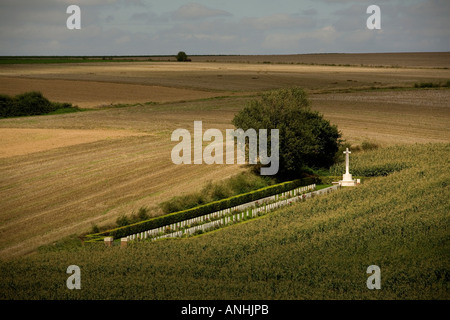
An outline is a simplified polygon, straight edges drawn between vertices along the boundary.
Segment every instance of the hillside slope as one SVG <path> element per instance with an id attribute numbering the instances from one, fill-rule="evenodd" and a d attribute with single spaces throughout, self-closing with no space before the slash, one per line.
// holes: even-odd
<path id="1" fill-rule="evenodd" d="M 385 167 L 393 171 L 389 175 L 367 179 L 360 187 L 342 189 L 329 195 L 308 200 L 270 214 L 264 217 L 195 238 L 134 244 L 125 249 L 117 247 L 104 248 L 103 244 L 44 252 L 30 257 L 0 263 L 0 299 L 250 299 L 449 299 L 449 265 L 450 252 L 449 233 L 449 188 L 450 173 L 448 169 L 450 144 L 429 144 L 393 147 L 352 154 L 353 171 Z M 74 264 L 81 268 L 82 290 L 68 290 L 66 268 Z M 381 269 L 381 290 L 369 290 L 366 286 L 367 277 L 366 270 L 369 265 L 378 265 Z"/>

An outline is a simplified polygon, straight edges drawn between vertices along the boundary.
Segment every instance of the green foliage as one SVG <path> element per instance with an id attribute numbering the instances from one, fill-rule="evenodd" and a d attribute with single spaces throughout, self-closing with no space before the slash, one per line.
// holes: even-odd
<path id="1" fill-rule="evenodd" d="M 392 173 L 400 171 L 405 169 L 409 167 L 409 164 L 403 161 L 399 161 L 397 158 L 393 157 L 392 158 L 382 157 L 373 158 L 369 161 L 363 157 L 359 157 L 353 156 L 350 162 L 350 172 L 355 176 L 369 177 L 386 176 Z M 332 166 L 329 171 L 331 176 L 339 176 L 345 173 L 345 164 L 343 161 Z M 370 147 L 369 150 L 376 150 L 376 148 Z M 367 152 L 367 154 L 373 155 L 373 153 Z"/>
<path id="2" fill-rule="evenodd" d="M 262 188 L 274 184 L 275 180 L 269 177 L 263 177 L 252 174 L 252 173 L 245 172 L 222 181 L 214 183 L 210 181 L 200 192 L 190 194 L 182 196 L 177 196 L 160 204 L 160 206 L 164 213 L 170 213 L 184 210 L 211 202 L 216 201 Z"/>
<path id="3" fill-rule="evenodd" d="M 145 220 L 149 218 L 148 209 L 144 207 L 141 207 L 138 211 L 137 215 L 137 219 L 142 220 L 140 221 Z"/>
<path id="4" fill-rule="evenodd" d="M 448 231 L 450 227 L 449 211 L 450 175 L 448 168 L 449 144 L 392 147 L 354 154 L 351 160 L 364 165 L 390 163 L 393 159 L 407 164 L 408 168 L 387 176 L 372 178 L 358 187 L 342 189 L 329 195 L 294 204 L 261 218 L 193 238 L 153 242 L 130 243 L 125 250 L 116 244 L 111 248 L 105 248 L 103 243 L 86 244 L 77 250 L 45 252 L 6 262 L 0 262 L 0 299 L 13 299 L 62 300 L 69 299 L 190 300 L 336 300 L 447 300 L 450 294 L 449 277 L 450 244 Z M 82 274 L 82 290 L 67 290 L 66 283 L 68 276 L 65 271 L 71 263 L 80 266 Z M 374 264 L 381 268 L 381 290 L 367 290 L 367 266 Z"/>
<path id="5" fill-rule="evenodd" d="M 60 251 L 69 252 L 78 251 L 82 248 L 82 244 L 80 240 L 77 235 L 73 234 L 51 244 L 41 246 L 38 248 L 38 252 L 42 253 L 49 252 L 62 252 Z"/>
<path id="6" fill-rule="evenodd" d="M 186 53 L 184 51 L 180 51 L 176 56 L 176 60 L 180 62 L 192 61 L 188 58 L 188 57 Z"/>
<path id="7" fill-rule="evenodd" d="M 379 148 L 379 145 L 377 143 L 366 141 L 364 141 L 361 145 L 362 150 L 365 151 L 374 150 Z"/>
<path id="8" fill-rule="evenodd" d="M 116 222 L 121 227 L 95 234 L 91 234 L 86 236 L 87 241 L 94 241 L 101 240 L 106 236 L 112 236 L 115 238 L 121 238 L 128 235 L 149 230 L 163 226 L 179 222 L 211 213 L 217 211 L 229 208 L 284 192 L 294 189 L 297 187 L 312 184 L 319 181 L 311 177 L 286 182 L 241 194 L 228 198 L 212 202 L 181 211 L 139 222 L 131 223 L 126 216 L 119 217 Z"/>
<path id="9" fill-rule="evenodd" d="M 93 224 L 91 229 L 91 233 L 96 233 L 100 232 L 100 230 L 97 224 Z"/>
<path id="10" fill-rule="evenodd" d="M 306 167 L 317 168 L 327 168 L 333 164 L 335 155 L 338 150 L 341 136 L 336 126 L 332 125 L 317 112 L 311 110 L 307 95 L 302 88 L 293 88 L 276 90 L 263 94 L 260 100 L 253 100 L 234 117 L 233 123 L 236 127 L 245 130 L 252 128 L 258 132 L 259 129 L 279 129 L 279 138 L 280 162 L 279 176 L 300 177 Z"/>
<path id="11" fill-rule="evenodd" d="M 449 81 L 443 82 L 433 83 L 435 82 L 422 82 L 416 83 L 414 84 L 414 88 L 434 88 L 445 87 L 449 87 L 450 85 L 450 79 Z"/>
<path id="12" fill-rule="evenodd" d="M 160 206 L 164 213 L 170 213 L 174 212 L 181 211 L 201 205 L 207 202 L 204 196 L 200 193 L 196 193 L 182 196 L 177 196 L 168 201 L 161 203 Z"/>
<path id="13" fill-rule="evenodd" d="M 62 113 L 78 111 L 78 108 L 68 103 L 57 103 L 51 102 L 39 92 L 33 92 L 35 91 L 25 93 L 12 97 L 5 95 L 0 95 L 0 117 L 4 118 L 22 116 L 29 116 L 56 113 Z"/>
<path id="14" fill-rule="evenodd" d="M 6 117 L 13 112 L 14 101 L 13 98 L 7 95 L 0 94 L 0 118 Z"/>
<path id="15" fill-rule="evenodd" d="M 118 227 L 124 227 L 131 224 L 137 223 L 141 221 L 148 220 L 150 217 L 148 212 L 149 212 L 148 208 L 144 207 L 141 207 L 138 211 L 137 213 L 133 213 L 130 217 L 123 215 L 119 217 L 116 219 L 116 223 Z M 97 227 L 98 232 L 91 232 L 94 233 L 100 233 L 100 229 L 99 231 Z"/>
<path id="16" fill-rule="evenodd" d="M 116 219 L 116 224 L 120 227 L 126 226 L 130 223 L 128 217 L 124 215 L 121 216 Z"/>

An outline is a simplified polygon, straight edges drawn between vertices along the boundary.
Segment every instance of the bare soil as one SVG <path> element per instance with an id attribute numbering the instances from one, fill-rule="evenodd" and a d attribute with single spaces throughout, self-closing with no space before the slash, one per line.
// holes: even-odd
<path id="1" fill-rule="evenodd" d="M 14 95 L 30 91 L 40 91 L 46 97 L 52 101 L 63 102 L 69 102 L 81 108 L 96 108 L 120 104 L 149 103 L 161 103 L 175 101 L 202 99 L 215 97 L 222 94 L 212 92 L 180 88 L 173 88 L 160 86 L 120 83 L 113 83 L 93 81 L 84 81 L 41 79 L 17 78 L 6 77 L 8 78 L 0 78 L 0 92 L 4 94 Z"/>
<path id="2" fill-rule="evenodd" d="M 24 128 L 0 128 L 0 136 L 3 138 L 0 141 L 0 158 L 5 158 L 33 153 L 53 149 L 71 146 L 79 144 L 89 143 L 101 140 L 106 140 L 124 137 L 145 135 L 145 133 L 131 132 L 115 130 L 84 130 L 62 129 L 46 129 Z"/>

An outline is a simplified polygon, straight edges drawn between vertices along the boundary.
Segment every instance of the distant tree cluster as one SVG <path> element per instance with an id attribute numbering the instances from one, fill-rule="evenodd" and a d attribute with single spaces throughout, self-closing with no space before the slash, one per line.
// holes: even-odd
<path id="1" fill-rule="evenodd" d="M 182 62 L 187 62 L 192 60 L 190 59 L 189 59 L 187 55 L 184 51 L 181 51 L 177 54 L 176 59 L 177 61 Z"/>
<path id="2" fill-rule="evenodd" d="M 42 115 L 59 111 L 64 112 L 78 111 L 78 108 L 73 106 L 69 103 L 58 103 L 50 101 L 39 92 L 29 92 L 21 94 L 12 97 L 7 95 L 0 95 L 0 118 L 23 116 Z"/>

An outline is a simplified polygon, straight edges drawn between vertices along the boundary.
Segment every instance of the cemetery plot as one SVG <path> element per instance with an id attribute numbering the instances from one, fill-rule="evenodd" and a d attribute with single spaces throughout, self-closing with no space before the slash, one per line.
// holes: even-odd
<path id="1" fill-rule="evenodd" d="M 318 190 L 316 184 L 297 188 L 287 192 L 262 199 L 205 215 L 191 219 L 127 236 L 125 241 L 148 240 L 156 241 L 160 239 L 186 237 L 199 234 L 220 228 L 243 221 L 255 218 L 282 207 L 292 204 L 293 202 L 302 201 L 315 196 L 325 194 L 337 190 L 339 186 L 336 185 Z"/>

